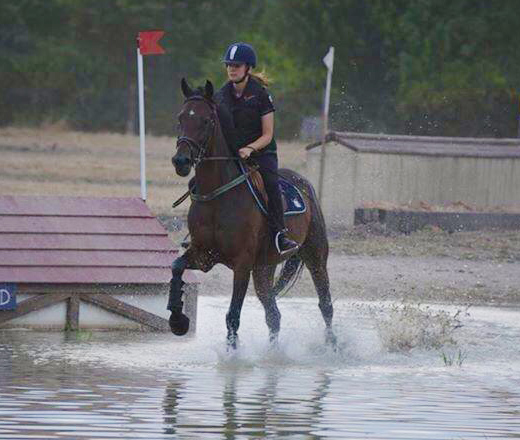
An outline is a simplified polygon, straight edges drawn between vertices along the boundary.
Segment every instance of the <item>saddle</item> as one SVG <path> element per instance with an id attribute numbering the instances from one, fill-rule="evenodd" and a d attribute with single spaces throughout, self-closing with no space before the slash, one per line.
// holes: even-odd
<path id="1" fill-rule="evenodd" d="M 306 207 L 305 201 L 299 189 L 294 184 L 283 178 L 279 178 L 279 185 L 282 198 L 282 203 L 285 216 L 297 215 L 305 212 L 307 208 Z M 242 173 L 249 173 L 249 177 L 247 181 L 248 186 L 252 193 L 261 211 L 267 216 L 268 198 L 262 177 L 259 171 L 254 166 L 246 165 L 240 163 Z"/>

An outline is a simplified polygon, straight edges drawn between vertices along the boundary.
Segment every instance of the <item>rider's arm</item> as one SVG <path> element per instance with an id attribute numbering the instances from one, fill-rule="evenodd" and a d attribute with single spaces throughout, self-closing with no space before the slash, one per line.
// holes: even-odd
<path id="1" fill-rule="evenodd" d="M 273 137 L 274 129 L 274 112 L 269 112 L 271 113 L 266 114 L 261 117 L 262 127 L 262 135 L 257 139 L 253 142 L 250 143 L 246 146 L 256 151 L 261 150 L 270 143 Z"/>

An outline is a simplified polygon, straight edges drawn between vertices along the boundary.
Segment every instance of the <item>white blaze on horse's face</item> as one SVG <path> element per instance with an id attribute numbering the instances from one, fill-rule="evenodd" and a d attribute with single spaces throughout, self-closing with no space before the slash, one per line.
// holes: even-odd
<path id="1" fill-rule="evenodd" d="M 191 116 L 195 115 L 195 111 L 194 113 L 193 109 L 191 109 L 188 114 Z"/>

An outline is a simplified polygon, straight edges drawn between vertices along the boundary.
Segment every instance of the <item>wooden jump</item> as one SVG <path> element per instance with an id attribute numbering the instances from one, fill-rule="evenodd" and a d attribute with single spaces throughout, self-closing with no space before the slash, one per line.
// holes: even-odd
<path id="1" fill-rule="evenodd" d="M 17 286 L 17 295 L 27 297 L 18 303 L 15 310 L 0 310 L 0 328 L 16 319 L 65 301 L 67 305 L 64 328 L 68 330 L 78 330 L 81 326 L 81 303 L 89 304 L 123 317 L 153 331 L 169 331 L 168 321 L 163 317 L 114 297 L 124 295 L 163 295 L 165 310 L 172 262 L 178 254 L 165 230 L 140 198 L 53 197 L 0 196 L 0 283 L 10 283 Z M 196 313 L 196 281 L 192 273 L 188 273 L 186 278 L 189 297 L 185 301 L 190 314 Z"/>

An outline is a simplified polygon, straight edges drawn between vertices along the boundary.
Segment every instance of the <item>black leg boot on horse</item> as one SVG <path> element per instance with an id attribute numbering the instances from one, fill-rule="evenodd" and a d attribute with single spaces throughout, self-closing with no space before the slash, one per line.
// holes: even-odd
<path id="1" fill-rule="evenodd" d="M 190 319 L 183 313 L 182 289 L 185 283 L 182 280 L 182 275 L 187 266 L 187 257 L 184 255 L 175 260 L 172 264 L 172 278 L 170 282 L 170 289 L 167 309 L 171 311 L 171 315 L 169 319 L 169 323 L 172 333 L 178 336 L 184 335 L 188 332 Z"/>

